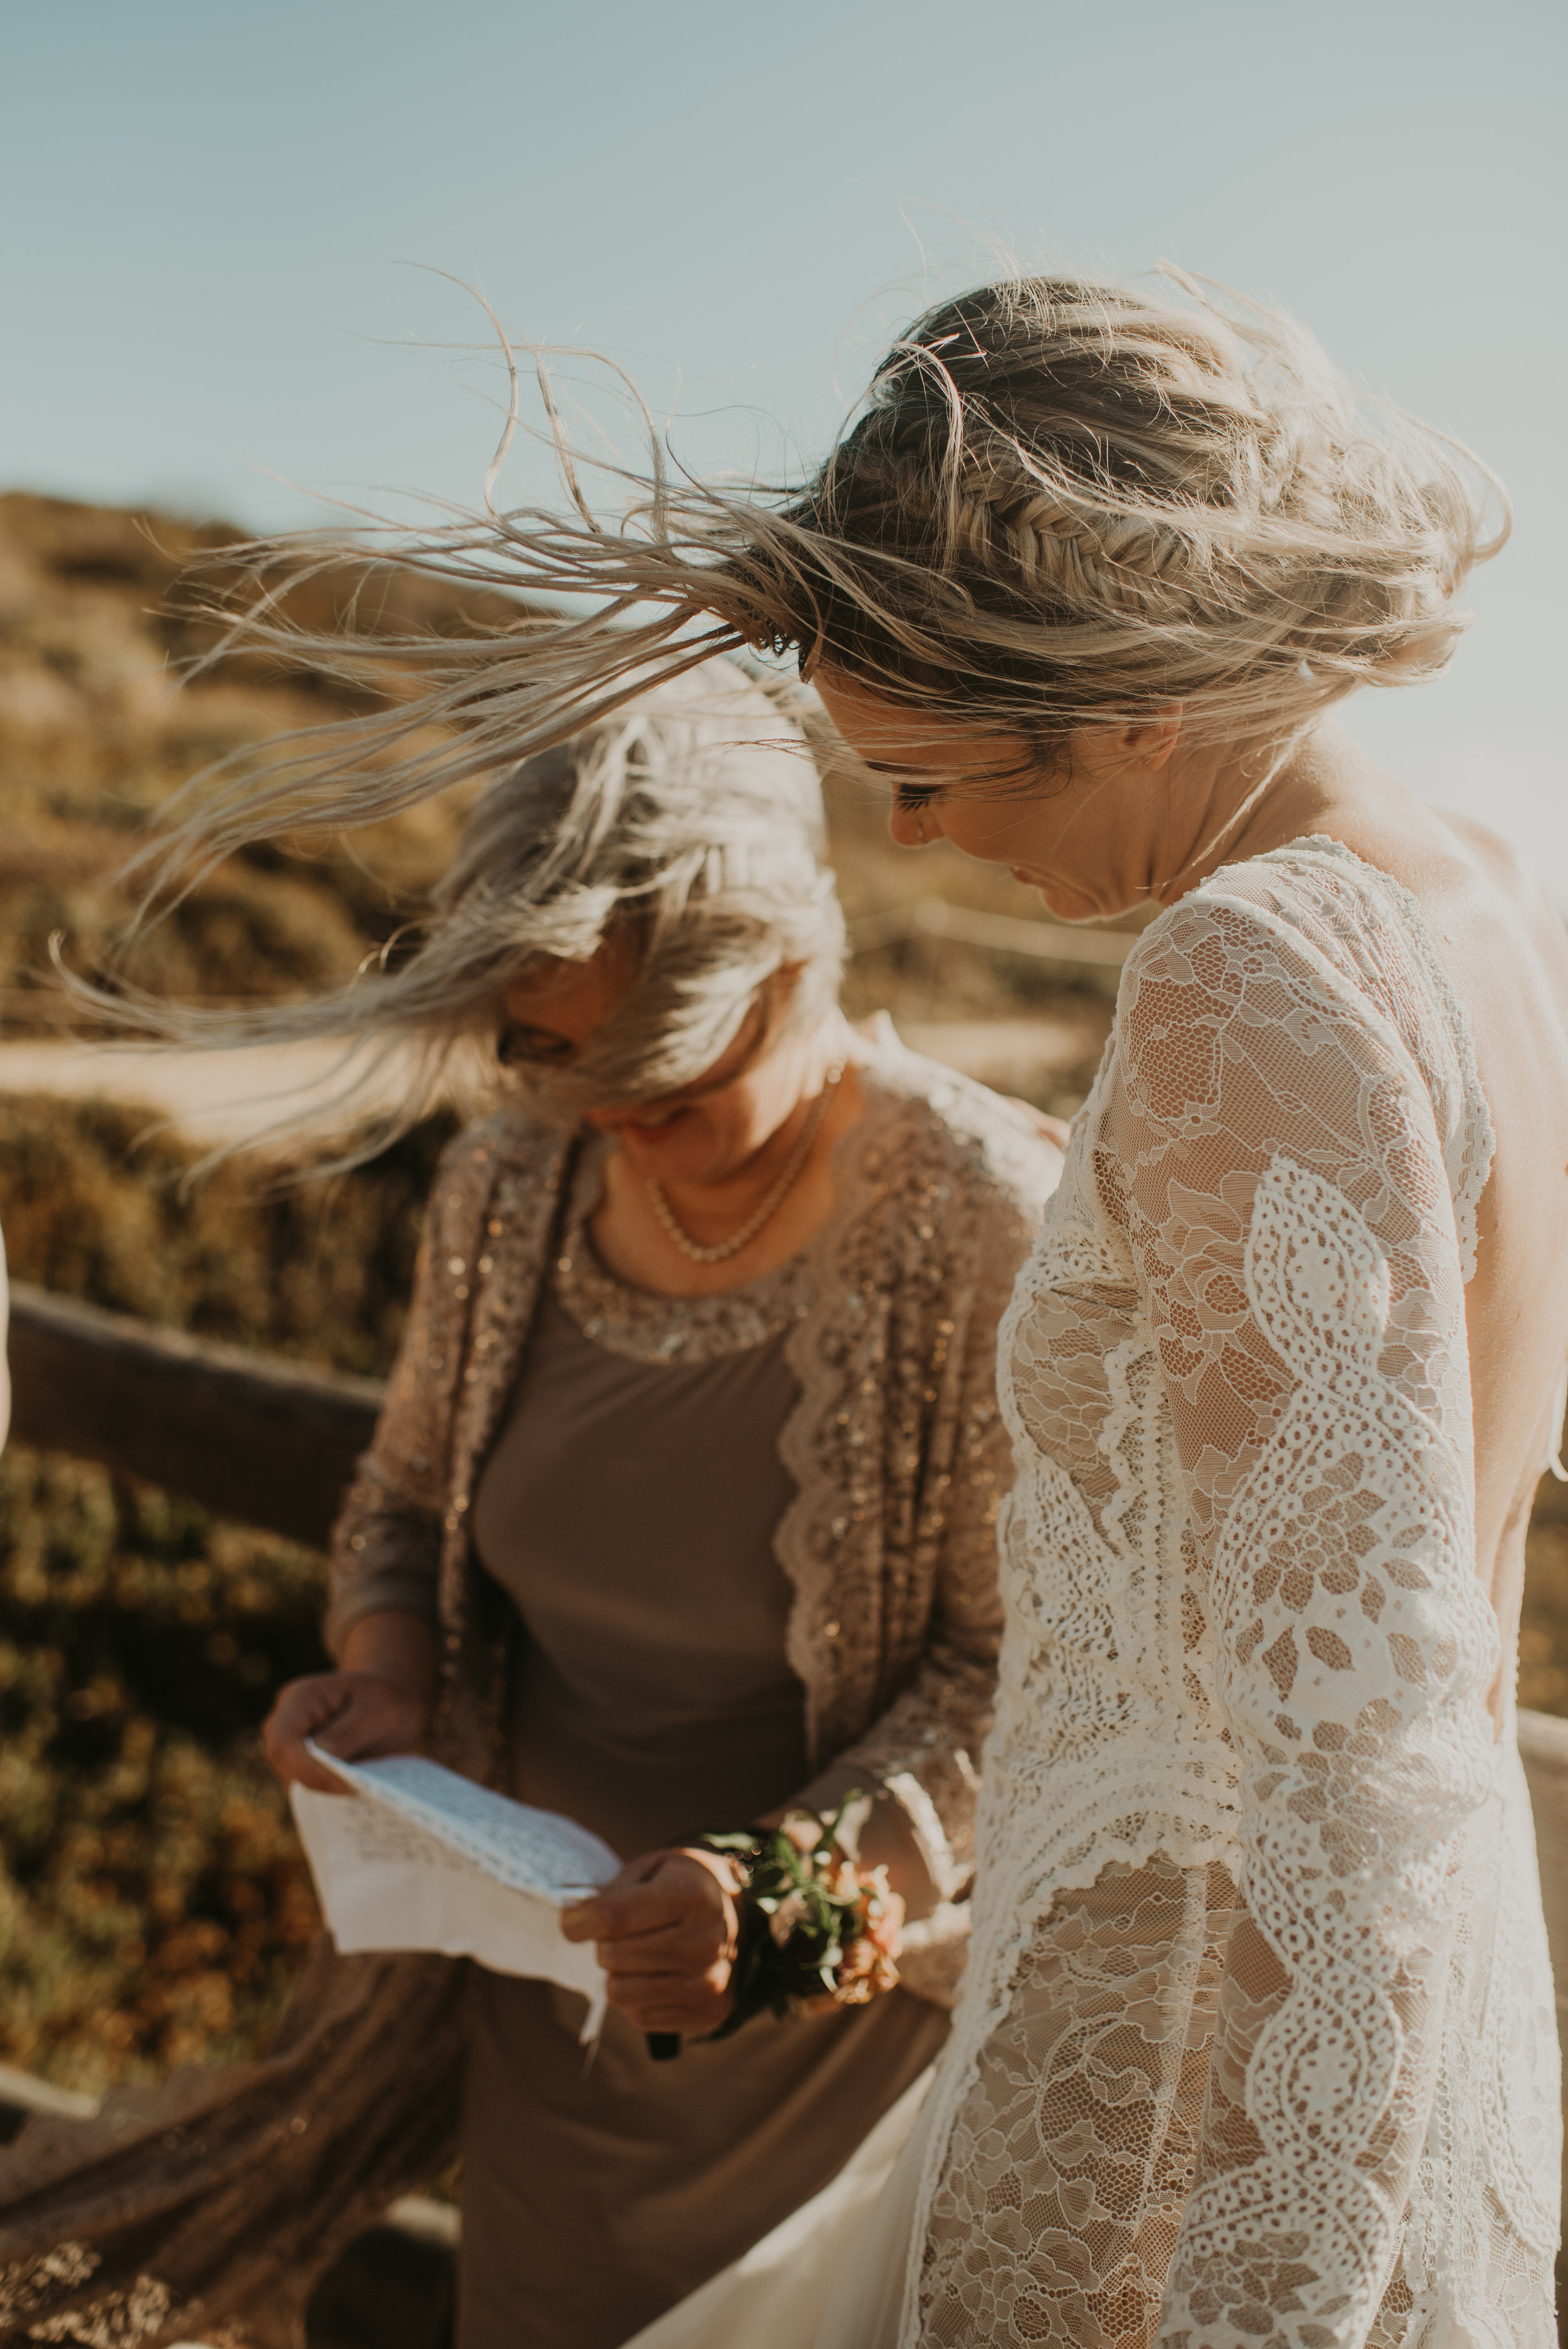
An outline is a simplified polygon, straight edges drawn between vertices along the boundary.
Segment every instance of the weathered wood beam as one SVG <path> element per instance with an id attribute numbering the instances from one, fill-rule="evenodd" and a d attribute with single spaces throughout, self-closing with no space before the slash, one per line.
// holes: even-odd
<path id="1" fill-rule="evenodd" d="M 325 1541 L 356 1456 L 368 1442 L 384 1392 L 377 1381 L 314 1370 L 265 1355 L 177 1333 L 18 1281 L 11 1289 L 12 1434 L 19 1442 L 84 1456 L 185 1495 L 221 1514 L 318 1547 Z"/>

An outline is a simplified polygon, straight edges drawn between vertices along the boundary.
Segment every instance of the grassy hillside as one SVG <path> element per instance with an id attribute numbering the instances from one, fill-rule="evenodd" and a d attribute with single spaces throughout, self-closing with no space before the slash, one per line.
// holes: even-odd
<path id="1" fill-rule="evenodd" d="M 179 584 L 192 561 L 216 557 L 239 533 L 219 523 L 198 526 L 167 516 L 11 493 L 0 498 L 0 771 L 8 851 L 0 864 L 0 1009 L 14 1028 L 47 1022 L 51 1008 L 35 991 L 51 931 L 67 931 L 74 958 L 90 962 L 123 922 L 128 901 L 112 878 L 147 818 L 191 773 L 228 751 L 287 730 L 352 713 L 361 703 L 333 678 L 245 657 L 176 691 L 180 664 L 208 647 L 211 631 L 191 615 L 192 594 Z M 147 943 L 134 968 L 145 983 L 193 996 L 241 1000 L 344 978 L 444 865 L 456 834 L 455 812 L 438 804 L 377 828 L 358 843 L 362 855 L 304 861 L 267 847 L 228 860 Z M 366 625 L 387 631 L 413 612 L 438 629 L 511 616 L 502 600 L 404 580 L 378 591 L 367 606 Z M 301 617 L 328 622 L 346 585 L 327 579 L 297 601 Z"/>

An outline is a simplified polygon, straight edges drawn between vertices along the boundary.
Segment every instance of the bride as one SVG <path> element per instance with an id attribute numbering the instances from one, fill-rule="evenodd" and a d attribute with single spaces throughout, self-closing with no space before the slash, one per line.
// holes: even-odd
<path id="1" fill-rule="evenodd" d="M 1007 1620 L 997 1723 L 985 1753 L 973 1940 L 953 2035 L 872 2223 L 797 2230 L 770 2268 L 752 2255 L 645 2335 L 645 2349 L 738 2341 L 851 2349 L 1408 2349 L 1552 2342 L 1560 2122 L 1553 2003 L 1512 1697 L 1525 1514 L 1558 1419 L 1568 1322 L 1568 947 L 1552 911 L 1490 833 L 1437 814 L 1378 771 L 1327 715 L 1357 686 L 1418 683 L 1448 659 L 1465 574 L 1486 553 L 1464 453 L 1390 412 L 1364 414 L 1298 328 L 1181 281 L 1167 295 L 1040 277 L 988 286 L 923 316 L 892 349 L 862 413 L 804 489 L 783 497 L 655 477 L 630 517 L 489 512 L 397 552 L 433 569 L 601 603 L 541 617 L 499 667 L 495 642 L 431 647 L 429 709 L 469 727 L 449 756 L 418 749 L 419 704 L 365 724 L 377 792 L 431 789 L 503 739 L 515 759 L 727 646 L 793 650 L 848 746 L 893 786 L 896 838 L 948 841 L 1033 885 L 1058 920 L 1158 907 L 1127 966 L 1113 1034 L 1000 1337 L 1001 1389 L 1018 1464 L 1002 1539 Z M 305 754 L 267 789 L 300 816 L 341 802 L 341 781 Z M 267 796 L 239 787 L 196 821 L 226 843 L 265 819 Z"/>
<path id="2" fill-rule="evenodd" d="M 1435 813 L 1381 771 L 1326 715 L 1357 684 L 1416 682 L 1444 665 L 1480 527 L 1458 456 L 1398 417 L 1363 419 L 1301 332 L 1276 316 L 1055 280 L 994 285 L 931 313 L 893 347 L 861 418 L 797 499 L 655 505 L 622 575 L 799 655 L 847 745 L 893 783 L 895 838 L 947 841 L 1035 885 L 1057 919 L 1160 907 L 1126 968 L 1113 1035 L 1000 1338 L 1001 1388 L 1019 1466 L 1002 1539 L 1007 1620 L 998 1717 L 984 1757 L 973 1942 L 953 2036 L 872 2233 L 854 2240 L 820 2349 L 1241 2349 L 1552 2343 L 1560 2130 L 1553 2002 L 1512 1698 L 1525 1516 L 1556 1429 L 1568 1333 L 1568 951 L 1558 918 L 1491 834 Z M 704 525 L 725 562 L 704 574 L 690 554 Z"/>
<path id="3" fill-rule="evenodd" d="M 1556 1441 L 1568 1332 L 1568 951 L 1560 920 L 1490 833 L 1436 813 L 1382 772 L 1325 714 L 1358 682 L 1414 683 L 1445 662 L 1480 528 L 1454 456 L 1399 418 L 1363 422 L 1303 335 L 1281 318 L 1039 279 L 984 289 L 923 318 L 883 364 L 864 416 L 786 512 L 729 512 L 728 592 L 709 601 L 738 626 L 797 648 L 845 743 L 893 783 L 895 839 L 949 842 L 1032 885 L 1058 920 L 1159 907 L 1125 968 L 1113 1034 L 1000 1337 L 1000 1389 L 1018 1464 L 1001 1542 L 1007 1616 L 997 1721 L 984 1754 L 973 1940 L 953 2035 L 874 2224 L 844 2260 L 816 2349 L 1341 2349 L 1552 2343 L 1561 2125 L 1553 1997 L 1512 1702 L 1525 1524 L 1536 1475 Z M 710 2337 L 667 2319 L 657 2349 Z"/>

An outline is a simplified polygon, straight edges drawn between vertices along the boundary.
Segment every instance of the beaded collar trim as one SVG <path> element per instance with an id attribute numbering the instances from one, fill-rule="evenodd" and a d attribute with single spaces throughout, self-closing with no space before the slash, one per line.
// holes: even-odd
<path id="1" fill-rule="evenodd" d="M 809 1252 L 798 1256 L 764 1277 L 736 1289 L 705 1298 L 676 1298 L 645 1291 L 623 1282 L 604 1268 L 593 1247 L 587 1225 L 602 1199 L 606 1145 L 597 1138 L 584 1148 L 574 1174 L 559 1246 L 552 1270 L 552 1288 L 559 1303 L 583 1334 L 613 1354 L 651 1364 L 702 1363 L 769 1342 L 805 1316 L 812 1299 Z"/>

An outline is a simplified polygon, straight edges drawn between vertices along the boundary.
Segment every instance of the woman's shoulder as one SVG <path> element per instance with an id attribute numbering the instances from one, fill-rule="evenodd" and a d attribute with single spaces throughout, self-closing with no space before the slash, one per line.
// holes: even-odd
<path id="1" fill-rule="evenodd" d="M 1321 1118 L 1342 1120 L 1370 1086 L 1427 1095 L 1463 1222 L 1491 1165 L 1492 1131 L 1468 1017 L 1420 903 L 1406 884 L 1335 838 L 1312 836 L 1218 871 L 1164 912 L 1142 933 L 1124 968 L 1114 1028 L 1117 1081 L 1142 1117 L 1176 1133 L 1199 1130 L 1227 1098 L 1226 1116 L 1262 1117 L 1275 1134 L 1291 1102 Z"/>
<path id="2" fill-rule="evenodd" d="M 1027 1111 L 971 1079 L 904 1046 L 886 1013 L 880 1013 L 864 1032 L 871 1050 L 859 1069 L 866 1106 L 862 1143 L 866 1156 L 886 1165 L 894 1154 L 903 1161 L 905 1177 L 918 1168 L 969 1195 L 977 1206 L 1037 1221 L 1061 1173 L 1062 1153 L 1037 1126 Z"/>
<path id="3" fill-rule="evenodd" d="M 438 1222 L 458 1221 L 480 1211 L 500 1186 L 514 1190 L 536 1190 L 552 1186 L 564 1164 L 571 1139 L 562 1129 L 547 1124 L 515 1103 L 503 1103 L 462 1128 L 442 1150 L 431 1187 L 429 1214 Z"/>
<path id="4" fill-rule="evenodd" d="M 1415 895 L 1400 881 L 1331 836 L 1312 836 L 1219 869 L 1160 914 L 1140 936 L 1125 964 L 1117 1012 L 1118 1035 L 1124 1038 L 1141 998 L 1151 988 L 1173 986 L 1181 991 L 1185 1022 L 1212 1026 L 1254 1020 L 1271 994 L 1278 1018 L 1286 1017 L 1287 999 L 1309 998 L 1326 1018 L 1407 1022 L 1415 995 L 1447 1019 L 1447 990 L 1429 930 Z"/>

